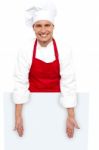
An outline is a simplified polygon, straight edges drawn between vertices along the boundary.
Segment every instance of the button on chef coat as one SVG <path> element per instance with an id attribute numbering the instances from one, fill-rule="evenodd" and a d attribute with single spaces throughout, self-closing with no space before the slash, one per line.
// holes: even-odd
<path id="1" fill-rule="evenodd" d="M 67 108 L 74 107 L 77 105 L 76 87 L 76 83 L 75 76 L 72 66 L 71 53 L 71 48 L 64 43 L 61 42 L 56 40 L 57 47 L 58 49 L 60 68 L 60 76 L 61 74 L 60 87 L 61 91 L 60 96 L 60 103 L 61 103 L 63 107 Z M 31 66 L 33 53 L 33 46 L 35 41 L 36 40 L 32 38 L 25 42 L 25 43 L 23 47 L 19 50 L 16 63 L 14 75 L 15 86 L 13 92 L 13 100 L 15 104 L 21 104 L 26 103 L 29 99 L 30 93 L 28 89 L 29 85 L 28 78 L 29 71 Z M 52 40 L 46 47 L 42 47 L 38 42 L 37 44 L 36 57 L 37 58 L 46 62 L 51 62 L 55 60 L 55 56 L 53 46 Z"/>

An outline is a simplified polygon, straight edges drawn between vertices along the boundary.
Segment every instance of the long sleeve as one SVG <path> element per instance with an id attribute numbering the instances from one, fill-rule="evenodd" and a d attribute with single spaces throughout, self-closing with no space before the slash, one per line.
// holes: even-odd
<path id="1" fill-rule="evenodd" d="M 70 47 L 66 47 L 66 49 L 61 49 L 61 53 L 63 54 L 60 54 L 60 73 L 61 77 L 60 84 L 61 92 L 60 99 L 60 103 L 61 103 L 63 107 L 67 108 L 74 107 L 77 105 L 76 87 L 76 81 L 74 71 L 73 72 L 72 59 L 71 49 Z M 65 51 L 62 51 L 63 50 Z"/>
<path id="2" fill-rule="evenodd" d="M 14 78 L 15 84 L 13 94 L 13 99 L 14 103 L 21 104 L 21 103 L 25 103 L 27 102 L 29 98 L 29 94 L 28 87 L 29 86 L 28 81 L 28 77 L 29 67 L 27 62 L 26 64 L 27 60 L 26 57 L 22 52 L 22 51 L 18 53 L 18 55 L 16 65 L 14 74 Z"/>
<path id="3" fill-rule="evenodd" d="M 33 40 L 32 38 L 29 42 L 29 40 L 24 42 L 24 43 L 19 50 L 18 53 L 17 57 L 16 62 L 14 73 L 14 84 L 15 82 L 13 93 L 13 102 L 16 104 L 22 104 L 28 102 L 30 93 L 28 89 L 29 85 L 28 76 L 31 64 L 32 59 L 33 47 Z"/>

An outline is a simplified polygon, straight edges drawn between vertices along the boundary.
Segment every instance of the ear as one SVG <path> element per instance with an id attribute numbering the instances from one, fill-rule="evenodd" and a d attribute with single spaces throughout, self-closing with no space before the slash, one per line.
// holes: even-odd
<path id="1" fill-rule="evenodd" d="M 54 27 L 55 27 L 53 24 L 53 29 L 54 31 Z"/>
<path id="2" fill-rule="evenodd" d="M 34 31 L 34 24 L 32 26 Z"/>

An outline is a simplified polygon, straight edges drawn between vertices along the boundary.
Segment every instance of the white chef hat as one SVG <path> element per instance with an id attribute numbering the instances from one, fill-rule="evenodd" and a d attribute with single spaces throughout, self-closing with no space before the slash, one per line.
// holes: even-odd
<path id="1" fill-rule="evenodd" d="M 45 1 L 47 2 L 42 1 L 41 5 L 39 0 L 38 4 L 37 1 L 35 2 L 32 1 L 32 5 L 30 2 L 30 5 L 28 5 L 25 11 L 25 21 L 26 25 L 31 26 L 36 22 L 40 20 L 47 20 L 53 23 L 54 24 L 55 17 L 57 13 L 55 5 L 50 1 Z"/>

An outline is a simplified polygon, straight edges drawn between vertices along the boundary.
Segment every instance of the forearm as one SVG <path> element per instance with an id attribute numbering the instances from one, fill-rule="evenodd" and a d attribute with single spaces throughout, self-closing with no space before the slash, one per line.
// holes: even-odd
<path id="1" fill-rule="evenodd" d="M 69 117 L 75 118 L 75 114 L 74 107 L 70 108 L 67 108 L 68 116 Z"/>
<path id="2" fill-rule="evenodd" d="M 22 112 L 23 104 L 16 104 L 15 107 L 15 116 L 18 117 L 22 115 Z"/>

